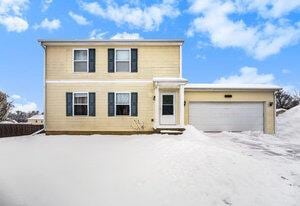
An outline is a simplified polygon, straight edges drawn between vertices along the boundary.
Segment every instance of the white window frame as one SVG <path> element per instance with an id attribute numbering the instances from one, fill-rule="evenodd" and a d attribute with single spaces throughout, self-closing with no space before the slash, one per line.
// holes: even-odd
<path id="1" fill-rule="evenodd" d="M 72 116 L 89 116 L 89 93 L 87 92 L 74 92 L 72 93 L 73 99 L 73 103 L 72 114 L 73 112 Z M 87 96 L 87 114 L 85 115 L 77 115 L 73 114 L 75 113 L 75 109 L 74 105 L 75 107 L 75 94 L 86 94 Z M 77 105 L 86 105 L 84 104 L 76 104 Z"/>
<path id="2" fill-rule="evenodd" d="M 72 61 L 73 67 L 73 71 L 74 73 L 78 73 L 89 72 L 89 49 L 87 48 L 74 48 L 73 51 L 73 56 L 72 60 L 74 61 Z M 83 62 L 83 60 L 75 60 L 75 51 L 79 51 L 82 50 L 87 51 L 87 61 L 86 59 L 87 63 L 87 66 L 86 71 L 80 71 L 82 72 L 76 71 L 75 70 L 75 62 Z"/>
<path id="3" fill-rule="evenodd" d="M 115 92 L 115 96 L 114 103 L 115 104 L 114 107 L 115 112 L 115 116 L 131 116 L 131 92 Z M 129 114 L 127 115 L 117 115 L 117 103 L 116 99 L 117 101 L 117 94 L 129 94 Z M 119 105 L 128 105 L 126 104 L 118 104 Z"/>
<path id="4" fill-rule="evenodd" d="M 115 48 L 114 57 L 114 72 L 124 73 L 129 72 L 130 74 L 131 70 L 131 49 L 129 48 Z M 128 59 L 129 65 L 129 71 L 117 71 L 117 61 L 118 63 L 117 58 L 117 51 L 128 51 L 129 55 L 129 61 Z M 121 60 L 120 62 L 122 62 Z"/>

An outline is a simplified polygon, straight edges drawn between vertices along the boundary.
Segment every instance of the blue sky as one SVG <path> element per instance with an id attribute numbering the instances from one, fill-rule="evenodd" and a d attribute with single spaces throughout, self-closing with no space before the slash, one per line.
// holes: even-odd
<path id="1" fill-rule="evenodd" d="M 43 104 L 43 51 L 36 39 L 57 38 L 61 39 L 116 38 L 141 38 L 148 39 L 179 38 L 185 40 L 183 51 L 183 76 L 191 82 L 208 83 L 252 83 L 275 84 L 291 90 L 300 89 L 300 70 L 299 66 L 300 48 L 300 0 L 289 1 L 281 0 L 226 0 L 197 0 L 191 1 L 159 0 L 151 1 L 129 0 L 104 0 L 100 1 L 92 0 L 64 1 L 52 0 L 0 0 L 0 64 L 0 90 L 7 92 L 15 102 L 17 109 L 26 111 L 37 108 L 42 112 Z"/>

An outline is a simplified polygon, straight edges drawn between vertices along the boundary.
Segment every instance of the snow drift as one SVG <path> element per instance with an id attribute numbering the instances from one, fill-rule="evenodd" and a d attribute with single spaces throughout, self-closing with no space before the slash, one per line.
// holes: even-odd
<path id="1" fill-rule="evenodd" d="M 282 138 L 289 139 L 293 139 L 295 138 L 299 140 L 300 143 L 300 105 L 286 111 L 285 113 L 281 114 L 277 117 L 277 135 Z"/>

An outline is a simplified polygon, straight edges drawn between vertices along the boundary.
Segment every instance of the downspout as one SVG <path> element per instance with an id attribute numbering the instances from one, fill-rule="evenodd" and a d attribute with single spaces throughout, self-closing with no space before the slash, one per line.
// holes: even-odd
<path id="1" fill-rule="evenodd" d="M 43 105 L 44 109 L 44 129 L 46 132 L 46 49 L 47 49 L 45 45 L 41 42 L 40 43 L 44 50 L 44 75 L 43 79 L 44 83 L 44 107 Z"/>

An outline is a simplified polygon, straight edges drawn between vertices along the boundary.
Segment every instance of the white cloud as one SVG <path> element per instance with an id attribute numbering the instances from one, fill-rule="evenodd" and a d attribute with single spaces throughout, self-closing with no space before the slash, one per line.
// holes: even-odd
<path id="1" fill-rule="evenodd" d="M 95 29 L 91 31 L 89 37 L 91 39 L 102 39 L 106 36 L 108 32 L 103 32 L 99 29 Z"/>
<path id="2" fill-rule="evenodd" d="M 148 31 L 153 30 L 157 30 L 162 22 L 164 21 L 164 18 L 173 18 L 178 16 L 180 12 L 175 6 L 176 2 L 175 0 L 165 0 L 160 3 L 155 4 L 148 6 L 143 7 L 128 3 L 120 6 L 112 0 L 108 0 L 110 1 L 105 1 L 105 6 L 101 5 L 97 2 L 87 2 L 81 1 L 80 5 L 83 9 L 94 15 L 113 21 L 118 25 L 128 24 L 130 26 L 137 28 L 141 28 Z"/>
<path id="3" fill-rule="evenodd" d="M 11 98 L 15 100 L 20 99 L 21 99 L 21 96 L 16 94 L 14 94 L 10 96 Z"/>
<path id="4" fill-rule="evenodd" d="M 249 0 L 244 0 L 240 2 L 241 5 L 245 7 L 249 10 L 257 10 L 262 17 L 267 18 L 279 18 L 288 14 L 292 11 L 293 11 L 300 8 L 300 1 L 298 0 Z"/>
<path id="5" fill-rule="evenodd" d="M 195 58 L 198 59 L 202 60 L 206 60 L 206 56 L 202 54 L 197 54 Z"/>
<path id="6" fill-rule="evenodd" d="M 48 9 L 52 3 L 54 1 L 52 0 L 43 0 L 42 3 L 42 10 L 43 12 L 47 10 L 48 10 Z"/>
<path id="7" fill-rule="evenodd" d="M 11 101 L 13 102 L 14 107 L 12 108 L 12 112 L 21 111 L 25 112 L 36 111 L 38 110 L 38 107 L 36 103 L 31 101 L 29 101 L 25 98 L 24 98 L 17 94 L 14 94 L 9 96 Z"/>
<path id="8" fill-rule="evenodd" d="M 4 17 L 0 16 L 0 24 L 4 25 L 6 27 L 7 31 L 12 32 L 22 32 L 28 29 L 28 25 L 27 21 L 19 17 L 15 16 L 10 16 Z"/>
<path id="9" fill-rule="evenodd" d="M 61 27 L 61 23 L 59 19 L 48 20 L 48 18 L 46 18 L 39 24 L 34 25 L 34 29 L 40 29 L 40 28 L 49 30 L 50 31 L 58 29 Z"/>
<path id="10" fill-rule="evenodd" d="M 139 33 L 130 33 L 125 32 L 121 33 L 118 33 L 111 37 L 111 39 L 143 39 L 140 35 Z"/>
<path id="11" fill-rule="evenodd" d="M 14 104 L 14 108 L 12 110 L 13 112 L 20 111 L 26 112 L 37 111 L 38 109 L 37 104 L 33 102 L 28 102 L 24 104 L 20 104 L 18 103 Z"/>
<path id="12" fill-rule="evenodd" d="M 279 53 L 283 48 L 296 43 L 300 40 L 300 22 L 292 22 L 283 18 L 288 13 L 298 8 L 300 4 L 295 2 L 285 4 L 286 1 L 278 0 L 266 0 L 262 1 L 256 0 L 233 1 L 209 0 L 197 0 L 190 4 L 189 12 L 197 16 L 191 24 L 187 32 L 187 36 L 192 36 L 198 33 L 206 34 L 214 46 L 222 48 L 229 48 L 231 47 L 244 49 L 247 53 L 257 59 L 263 59 L 271 55 Z M 260 16 L 255 18 L 255 24 L 249 25 L 243 21 L 243 15 L 255 12 Z M 238 16 L 239 20 L 232 20 L 230 17 L 234 15 Z M 269 17 L 273 19 L 265 19 Z"/>
<path id="13" fill-rule="evenodd" d="M 28 29 L 28 24 L 27 20 L 23 17 L 23 12 L 27 9 L 29 2 L 28 0 L 0 0 L 0 25 L 2 25 L 6 27 L 7 31 L 12 32 L 22 32 Z"/>
<path id="14" fill-rule="evenodd" d="M 240 69 L 240 73 L 238 75 L 234 75 L 227 77 L 223 77 L 214 81 L 214 83 L 223 84 L 269 84 L 273 85 L 274 83 L 274 78 L 273 74 L 259 74 L 257 68 L 253 67 L 244 67 Z"/>
<path id="15" fill-rule="evenodd" d="M 291 73 L 291 71 L 287 69 L 283 69 L 281 70 L 283 74 L 287 74 Z"/>
<path id="16" fill-rule="evenodd" d="M 88 25 L 92 22 L 90 22 L 83 16 L 77 14 L 71 11 L 68 13 L 69 15 L 77 24 L 82 25 Z"/>

